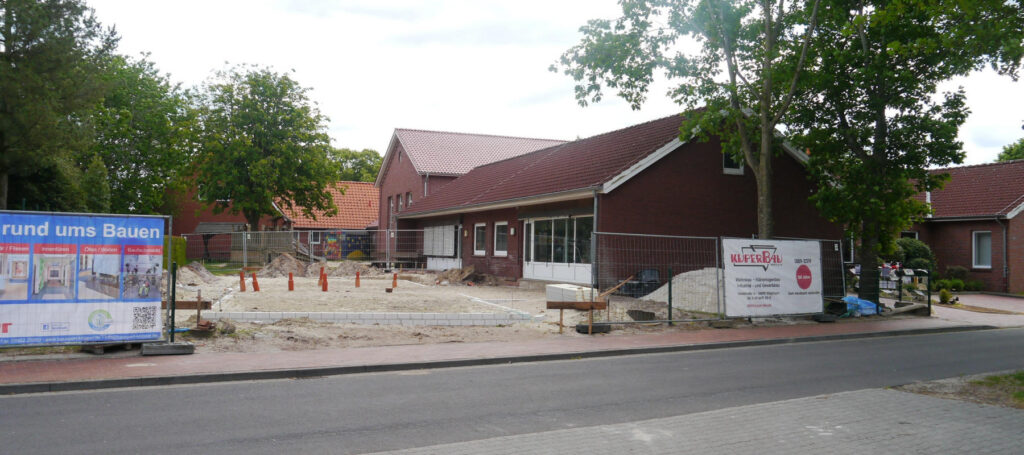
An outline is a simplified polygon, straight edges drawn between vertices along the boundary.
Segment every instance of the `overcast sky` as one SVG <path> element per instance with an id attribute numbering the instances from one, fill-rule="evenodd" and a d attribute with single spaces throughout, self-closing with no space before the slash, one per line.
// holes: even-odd
<path id="1" fill-rule="evenodd" d="M 227 62 L 264 64 L 280 71 L 295 71 L 293 78 L 313 91 L 309 95 L 330 119 L 330 134 L 336 147 L 384 151 L 395 127 L 574 140 L 672 114 L 680 109 L 664 96 L 668 85 L 658 84 L 641 111 L 634 111 L 609 92 L 601 103 L 582 108 L 575 102 L 571 78 L 547 71 L 550 64 L 579 40 L 578 28 L 591 18 L 614 18 L 619 8 L 614 0 L 477 0 L 473 1 L 355 0 L 198 1 L 188 0 L 87 0 L 105 25 L 115 25 L 121 37 L 120 53 L 134 56 L 147 51 L 160 70 L 185 86 L 198 85 Z M 965 86 L 973 114 L 961 131 L 969 165 L 993 161 L 1003 146 L 1024 136 L 1024 85 L 986 72 L 953 82 Z"/>

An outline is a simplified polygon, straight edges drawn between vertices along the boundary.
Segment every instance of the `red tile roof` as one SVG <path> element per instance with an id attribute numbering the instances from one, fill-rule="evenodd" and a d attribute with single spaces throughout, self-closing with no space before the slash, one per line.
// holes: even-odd
<path id="1" fill-rule="evenodd" d="M 932 191 L 931 200 L 934 211 L 933 218 L 986 216 L 1005 215 L 1024 203 L 1024 159 L 1015 161 L 932 170 L 932 174 L 949 173 L 951 177 L 942 190 Z"/>
<path id="2" fill-rule="evenodd" d="M 474 134 L 403 129 L 395 129 L 395 137 L 399 140 L 418 173 L 422 174 L 427 173 L 445 175 L 461 175 L 480 165 L 506 159 L 545 148 L 565 143 L 565 141 L 557 140 Z"/>
<path id="3" fill-rule="evenodd" d="M 297 207 L 291 209 L 283 208 L 284 213 L 292 222 L 293 229 L 364 229 L 376 220 L 378 216 L 379 191 L 372 183 L 344 181 L 331 186 L 328 190 L 338 208 L 338 214 L 332 217 L 325 217 L 322 210 L 313 210 L 316 220 L 303 214 L 301 208 Z M 337 189 L 340 187 L 344 188 L 344 194 Z"/>
<path id="4" fill-rule="evenodd" d="M 415 204 L 401 216 L 481 205 L 522 198 L 596 187 L 608 181 L 642 159 L 679 136 L 679 130 L 682 120 L 681 115 L 674 115 L 619 130 L 556 146 L 475 168 Z"/>

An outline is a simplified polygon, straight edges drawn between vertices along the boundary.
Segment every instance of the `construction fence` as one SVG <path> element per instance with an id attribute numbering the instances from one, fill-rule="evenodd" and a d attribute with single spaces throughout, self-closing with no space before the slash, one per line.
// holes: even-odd
<path id="1" fill-rule="evenodd" d="M 642 320 L 698 320 L 722 318 L 726 314 L 721 237 L 704 237 L 595 232 L 591 236 L 591 247 L 594 252 L 589 282 L 577 283 L 590 286 L 609 303 L 609 309 L 602 312 L 601 319 L 610 322 L 634 322 Z M 461 255 L 458 232 L 439 232 L 437 227 L 423 230 L 347 230 L 235 232 L 211 234 L 186 234 L 188 259 L 238 268 L 263 266 L 284 252 L 304 261 L 360 260 L 385 268 L 398 267 L 410 269 L 427 268 L 427 260 L 447 259 L 456 265 Z M 846 295 L 845 268 L 839 240 L 817 240 L 820 244 L 821 281 L 823 298 L 839 299 Z"/>
<path id="2" fill-rule="evenodd" d="M 288 254 L 298 259 L 308 262 L 346 260 L 366 261 L 388 267 L 395 264 L 410 268 L 424 267 L 423 245 L 424 230 L 305 230 L 300 231 L 251 231 L 182 235 L 186 240 L 186 256 L 188 260 L 209 263 L 219 263 L 227 267 L 257 267 L 265 265 L 281 254 Z"/>

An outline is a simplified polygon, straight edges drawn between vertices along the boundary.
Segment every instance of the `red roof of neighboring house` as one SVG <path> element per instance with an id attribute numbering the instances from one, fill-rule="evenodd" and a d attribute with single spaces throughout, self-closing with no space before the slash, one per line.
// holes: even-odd
<path id="1" fill-rule="evenodd" d="M 297 207 L 292 209 L 282 208 L 286 215 L 292 222 L 292 228 L 307 229 L 364 229 L 376 220 L 378 216 L 379 190 L 374 187 L 373 183 L 344 181 L 331 186 L 328 191 L 331 195 L 338 210 L 337 216 L 329 217 L 324 216 L 323 211 L 315 210 L 316 220 L 303 214 L 301 208 Z M 344 187 L 344 194 L 337 188 Z"/>
<path id="2" fill-rule="evenodd" d="M 556 146 L 478 167 L 414 204 L 410 210 L 402 213 L 402 217 L 421 213 L 481 205 L 489 203 L 596 187 L 603 184 L 679 136 L 679 129 L 683 119 L 677 114 L 619 130 Z"/>
<path id="3" fill-rule="evenodd" d="M 383 162 L 386 166 L 397 142 L 401 143 L 406 155 L 411 161 L 417 173 L 452 176 L 462 175 L 481 165 L 509 158 L 567 142 L 559 140 L 527 138 L 491 135 L 404 129 L 396 129 Z M 378 184 L 385 170 L 383 166 L 377 177 Z"/>
<path id="4" fill-rule="evenodd" d="M 932 170 L 931 174 L 949 173 L 951 178 L 946 183 L 943 189 L 931 192 L 931 201 L 934 212 L 933 218 L 989 216 L 1004 216 L 1024 204 L 1024 159 L 1006 162 Z"/>

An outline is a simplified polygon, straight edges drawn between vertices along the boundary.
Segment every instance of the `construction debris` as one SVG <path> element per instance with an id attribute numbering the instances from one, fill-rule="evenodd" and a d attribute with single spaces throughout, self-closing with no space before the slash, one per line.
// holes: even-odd
<path id="1" fill-rule="evenodd" d="M 259 277 L 287 277 L 289 273 L 300 276 L 304 276 L 307 272 L 307 267 L 305 263 L 298 259 L 287 253 L 282 253 L 274 259 L 257 273 Z"/>
<path id="2" fill-rule="evenodd" d="M 180 274 L 182 269 L 186 269 L 194 274 L 205 283 L 210 284 L 217 282 L 220 279 L 215 275 L 208 271 L 202 263 L 195 261 L 178 270 Z"/>

